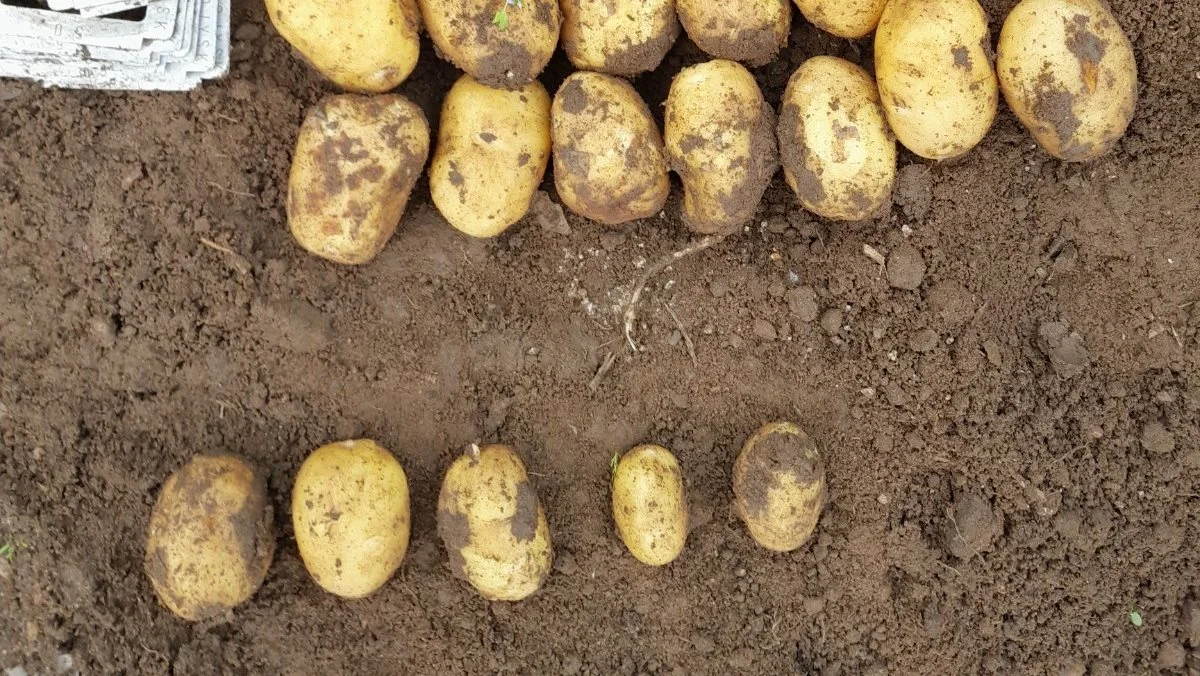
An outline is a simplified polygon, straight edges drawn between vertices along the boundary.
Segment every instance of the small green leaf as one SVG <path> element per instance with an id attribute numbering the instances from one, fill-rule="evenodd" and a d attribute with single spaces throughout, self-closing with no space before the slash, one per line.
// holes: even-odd
<path id="1" fill-rule="evenodd" d="M 1135 611 L 1130 612 L 1129 617 L 1132 624 L 1136 627 L 1141 627 L 1143 624 L 1143 620 L 1142 616 L 1139 611 L 1133 610 Z"/>
<path id="2" fill-rule="evenodd" d="M 610 473 L 614 478 L 619 462 L 619 455 L 615 451 L 610 460 Z"/>
<path id="3" fill-rule="evenodd" d="M 492 23 L 501 31 L 507 30 L 508 22 L 508 16 L 505 8 L 501 8 L 495 15 Z"/>
<path id="4" fill-rule="evenodd" d="M 15 547 L 11 543 L 7 543 L 0 547 L 0 556 L 11 562 L 15 555 Z"/>

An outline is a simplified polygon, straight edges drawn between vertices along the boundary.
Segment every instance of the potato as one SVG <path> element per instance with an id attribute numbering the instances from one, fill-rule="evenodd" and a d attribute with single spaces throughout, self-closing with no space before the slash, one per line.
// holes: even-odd
<path id="1" fill-rule="evenodd" d="M 826 493 L 824 465 L 816 444 L 801 428 L 791 422 L 778 422 L 764 425 L 747 440 L 737 458 L 733 470 L 733 487 L 736 511 L 743 520 L 754 540 L 767 549 L 784 552 L 798 548 L 809 539 L 819 519 Z"/>
<path id="2" fill-rule="evenodd" d="M 516 91 L 501 90 L 482 85 L 469 75 L 463 75 L 453 86 L 444 99 L 437 146 L 429 173 L 431 198 L 440 212 L 452 226 L 473 237 L 494 237 L 525 216 L 543 177 L 550 155 L 550 97 L 542 85 L 535 81 Z"/>
<path id="3" fill-rule="evenodd" d="M 501 445 L 473 446 L 454 462 L 445 474 L 438 500 L 437 528 L 448 553 L 452 573 L 470 583 L 486 600 L 521 601 L 538 590 L 550 572 L 553 554 L 548 524 L 541 505 L 530 483 L 523 463 L 510 447 Z"/>
<path id="4" fill-rule="evenodd" d="M 161 603 L 181 618 L 194 621 L 211 618 L 248 600 L 261 585 L 272 562 L 275 549 L 273 511 L 267 497 L 265 479 L 243 460 L 229 455 L 199 455 L 169 477 L 163 485 L 150 518 L 146 543 L 145 570 Z"/>
<path id="5" fill-rule="evenodd" d="M 675 8 L 675 0 L 609 0 L 603 3 L 592 0 L 561 0 L 563 18 L 561 41 L 568 58 L 576 68 L 629 77 L 654 70 L 674 43 L 681 31 Z"/>
<path id="6" fill-rule="evenodd" d="M 976 0 L 891 0 L 886 5 L 875 36 L 875 66 L 880 96 L 889 123 L 898 140 L 912 152 L 930 159 L 949 159 L 966 153 L 983 139 L 995 119 L 998 103 L 998 87 L 992 66 L 987 17 Z"/>
<path id="7" fill-rule="evenodd" d="M 692 230 L 704 234 L 732 232 L 752 217 L 778 165 L 774 112 L 765 101 L 752 75 L 742 65 L 726 60 L 714 60 L 683 69 L 673 80 L 666 102 L 664 138 L 670 165 L 680 176 L 684 185 L 683 219 Z"/>
<path id="8" fill-rule="evenodd" d="M 415 0 L 266 0 L 266 8 L 271 21 L 281 35 L 323 75 L 345 90 L 373 93 L 386 92 L 400 85 L 414 69 L 419 57 L 420 14 Z"/>
<path id="9" fill-rule="evenodd" d="M 686 33 L 701 50 L 717 58 L 743 62 L 753 66 L 761 66 L 771 62 L 787 42 L 791 20 L 791 3 L 787 0 L 725 0 L 717 3 L 712 0 L 675 0 L 679 19 Z"/>
<path id="10" fill-rule="evenodd" d="M 890 137 L 874 81 L 857 65 L 836 57 L 818 56 L 804 62 L 791 77 L 783 96 L 778 128 L 778 133 L 785 179 L 807 209 L 826 218 L 842 220 L 863 220 L 874 214 L 889 200 L 896 172 L 895 141 Z"/>
<path id="11" fill-rule="evenodd" d="M 304 462 L 297 474 L 292 494 L 292 520 L 300 556 L 315 582 L 328 592 L 347 598 L 362 598 L 376 591 L 389 579 L 402 562 L 408 546 L 410 531 L 409 489 L 405 472 L 393 455 L 368 438 L 328 444 L 313 451 Z"/>
<path id="12" fill-rule="evenodd" d="M 554 98 L 551 111 L 551 129 L 555 183 L 560 198 L 569 209 L 592 220 L 611 225 L 652 216 L 660 212 L 669 194 L 670 184 L 662 138 L 648 107 L 629 83 L 617 77 L 583 71 L 572 74 L 564 81 Z"/>
<path id="13" fill-rule="evenodd" d="M 300 129 L 289 177 L 287 208 L 289 226 L 297 242 L 309 252 L 335 262 L 354 265 L 368 262 L 381 250 L 396 229 L 429 152 L 430 130 L 420 108 L 399 95 L 337 95 L 327 97 L 308 113 Z"/>
<path id="14" fill-rule="evenodd" d="M 475 0 L 418 0 L 427 30 L 439 54 L 477 80 L 489 86 L 510 89 L 521 89 L 540 74 L 558 45 L 561 17 L 558 0 Z"/>
<path id="15" fill-rule="evenodd" d="M 671 452 L 657 445 L 641 445 L 625 453 L 616 466 L 612 478 L 612 507 L 614 519 L 620 537 L 634 557 L 646 565 L 661 566 L 670 563 L 681 553 L 686 540 L 688 525 L 688 510 L 680 466 Z"/>
<path id="16" fill-rule="evenodd" d="M 997 70 L 1002 91 L 1010 107 L 1039 143 L 1049 154 L 1067 161 L 1090 161 L 1109 151 L 1123 135 L 1133 116 L 1137 93 L 1137 67 L 1130 42 L 1103 0 L 1023 0 L 1011 11 L 1002 28 L 997 53 Z"/>
<path id="17" fill-rule="evenodd" d="M 864 37 L 876 28 L 888 0 L 795 0 L 799 9 L 806 19 L 819 28 L 834 35 L 845 38 L 855 39 Z"/>

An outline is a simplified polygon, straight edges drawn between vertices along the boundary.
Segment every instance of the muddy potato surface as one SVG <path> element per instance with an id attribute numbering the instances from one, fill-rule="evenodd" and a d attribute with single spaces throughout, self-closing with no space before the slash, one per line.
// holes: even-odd
<path id="1" fill-rule="evenodd" d="M 767 549 L 784 552 L 798 548 L 809 539 L 819 520 L 826 492 L 824 463 L 815 442 L 797 425 L 786 421 L 764 425 L 747 440 L 735 462 L 733 473 L 734 506 L 754 540 Z"/>
<path id="2" fill-rule="evenodd" d="M 720 2 L 709 0 L 676 0 L 677 13 L 684 29 L 693 42 L 705 52 L 717 58 L 742 62 L 755 67 L 769 64 L 787 43 L 791 20 L 791 2 L 787 0 L 731 0 Z"/>
<path id="3" fill-rule="evenodd" d="M 796 4 L 806 19 L 823 30 L 839 37 L 855 39 L 864 37 L 876 28 L 887 0 L 795 0 Z"/>
<path id="4" fill-rule="evenodd" d="M 561 0 L 563 19 L 561 38 L 562 46 L 573 65 L 580 69 L 630 77 L 653 70 L 657 67 L 680 33 L 680 27 L 675 8 L 675 0 L 610 0 L 606 2 L 591 0 Z"/>
<path id="5" fill-rule="evenodd" d="M 561 15 L 558 0 L 523 0 L 520 5 L 493 0 L 418 0 L 426 28 L 440 55 L 480 82 L 492 87 L 520 90 L 540 74 L 557 47 L 560 33 Z"/>
<path id="6" fill-rule="evenodd" d="M 670 563 L 681 553 L 687 537 L 688 521 L 688 509 L 682 474 L 678 461 L 670 451 L 657 445 L 643 445 L 627 451 L 618 463 L 612 477 L 612 506 L 614 521 L 621 539 L 634 557 L 646 565 L 661 566 Z"/>

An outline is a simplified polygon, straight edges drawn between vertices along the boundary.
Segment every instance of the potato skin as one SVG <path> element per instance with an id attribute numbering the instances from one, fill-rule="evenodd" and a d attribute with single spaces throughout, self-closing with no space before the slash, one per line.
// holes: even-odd
<path id="1" fill-rule="evenodd" d="M 265 479 L 244 461 L 231 455 L 198 455 L 168 478 L 161 489 L 150 519 L 146 542 L 145 570 L 161 603 L 182 619 L 196 621 L 211 618 L 249 599 L 261 585 L 272 562 L 275 549 L 273 511 L 267 497 Z"/>
<path id="2" fill-rule="evenodd" d="M 458 230 L 475 237 L 494 237 L 525 216 L 543 176 L 550 157 L 550 97 L 540 82 L 535 81 L 514 92 L 486 86 L 465 74 L 452 87 L 443 102 L 437 146 L 429 172 L 431 198 L 444 218 Z"/>
<path id="3" fill-rule="evenodd" d="M 856 39 L 864 37 L 876 28 L 888 0 L 795 0 L 797 6 L 806 19 L 822 30 L 843 38 Z"/>
<path id="4" fill-rule="evenodd" d="M 898 140 L 911 151 L 925 158 L 939 160 L 954 158 L 968 152 L 984 138 L 996 117 L 999 94 L 992 59 L 986 14 L 976 0 L 890 0 L 881 16 L 875 38 L 875 68 L 880 96 L 890 126 Z"/>
<path id="5" fill-rule="evenodd" d="M 328 592 L 347 598 L 362 598 L 376 591 L 389 579 L 402 562 L 408 546 L 410 531 L 409 489 L 405 472 L 393 455 L 368 438 L 328 444 L 313 451 L 302 465 L 296 477 L 292 495 L 292 520 L 300 556 L 315 582 Z"/>
<path id="6" fill-rule="evenodd" d="M 620 537 L 633 556 L 645 565 L 659 566 L 669 564 L 681 553 L 686 540 L 688 525 L 688 510 L 681 469 L 677 460 L 671 452 L 660 446 L 648 444 L 636 447 L 625 453 L 617 465 L 612 478 L 612 507 L 614 520 Z"/>
<path id="7" fill-rule="evenodd" d="M 551 110 L 551 130 L 555 184 L 560 198 L 569 209 L 592 220 L 611 225 L 652 216 L 660 212 L 669 194 L 670 185 L 663 141 L 648 107 L 630 84 L 619 78 L 598 73 L 580 71 L 568 77 L 556 93 Z"/>
<path id="8" fill-rule="evenodd" d="M 480 82 L 492 87 L 511 89 L 520 89 L 535 79 L 542 71 L 557 47 L 560 33 L 561 16 L 558 0 L 523 0 L 523 7 L 506 6 L 507 25 L 502 29 L 494 22 L 497 12 L 505 3 L 494 0 L 418 0 L 427 30 L 439 54 Z"/>
<path id="9" fill-rule="evenodd" d="M 1023 0 L 1010 12 L 1002 28 L 997 53 L 997 74 L 1007 103 L 1041 146 L 1054 157 L 1069 161 L 1089 161 L 1109 152 L 1125 132 L 1133 116 L 1137 97 L 1137 66 L 1130 41 L 1102 0 Z"/>
<path id="10" fill-rule="evenodd" d="M 664 140 L 671 168 L 680 175 L 684 185 L 683 220 L 693 231 L 704 234 L 731 232 L 752 218 L 778 164 L 774 111 L 765 101 L 752 75 L 742 65 L 726 60 L 713 60 L 681 70 L 673 81 L 665 104 Z"/>
<path id="11" fill-rule="evenodd" d="M 448 469 L 439 492 L 437 518 L 438 532 L 446 548 L 453 574 L 469 582 L 484 598 L 491 600 L 519 601 L 536 592 L 549 574 L 553 560 L 553 552 L 547 520 L 521 460 L 509 446 L 490 445 L 483 447 L 473 446 Z"/>
<path id="12" fill-rule="evenodd" d="M 710 0 L 675 0 L 680 22 L 691 40 L 705 52 L 717 58 L 743 62 L 755 67 L 769 64 L 787 43 L 791 22 L 791 3 L 787 0 L 728 0 L 717 2 Z"/>
<path id="13" fill-rule="evenodd" d="M 311 253 L 342 264 L 361 264 L 369 261 L 382 249 L 400 222 L 412 189 L 423 169 L 429 151 L 430 131 L 421 109 L 400 95 L 335 95 L 324 98 L 306 116 L 298 136 L 289 177 L 287 211 L 290 229 L 297 242 Z"/>
<path id="14" fill-rule="evenodd" d="M 870 217 L 888 202 L 896 174 L 896 152 L 894 140 L 890 137 L 874 81 L 857 65 L 835 57 L 819 56 L 805 61 L 791 77 L 783 96 L 778 129 L 779 142 L 785 178 L 806 209 L 826 218 L 842 220 L 862 220 Z"/>
<path id="15" fill-rule="evenodd" d="M 815 442 L 798 426 L 789 422 L 777 422 L 764 425 L 746 441 L 735 462 L 733 473 L 734 506 L 754 540 L 763 547 L 774 551 L 785 552 L 798 548 L 808 540 L 817 525 L 826 493 L 824 464 Z"/>
<path id="16" fill-rule="evenodd" d="M 593 0 L 561 0 L 563 19 L 561 34 L 562 46 L 573 65 L 579 69 L 630 77 L 655 69 L 678 38 L 680 27 L 675 8 L 675 0 L 610 0 L 604 3 Z"/>

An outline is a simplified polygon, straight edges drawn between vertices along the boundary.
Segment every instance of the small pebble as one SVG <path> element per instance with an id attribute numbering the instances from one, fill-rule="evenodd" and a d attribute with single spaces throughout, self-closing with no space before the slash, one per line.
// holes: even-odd
<path id="1" fill-rule="evenodd" d="M 909 347 L 914 351 L 920 353 L 928 352 L 936 348 L 940 341 L 937 332 L 928 328 L 924 328 L 912 334 L 909 339 Z"/>
<path id="2" fill-rule="evenodd" d="M 1146 450 L 1156 454 L 1167 454 L 1172 452 L 1175 448 L 1175 439 L 1173 434 L 1159 421 L 1150 421 L 1143 429 L 1141 437 L 1141 444 Z"/>
<path id="3" fill-rule="evenodd" d="M 821 327 L 830 335 L 835 335 L 841 330 L 843 317 L 842 311 L 836 308 L 831 308 L 822 315 L 820 322 Z"/>
<path id="4" fill-rule="evenodd" d="M 918 288 L 923 280 L 926 271 L 926 267 L 921 254 L 916 248 L 908 244 L 900 244 L 890 255 L 887 262 L 887 274 L 890 285 L 896 288 L 908 290 L 914 290 Z"/>
<path id="5" fill-rule="evenodd" d="M 765 341 L 773 341 L 777 339 L 777 332 L 775 327 L 769 322 L 763 319 L 755 319 L 753 327 L 753 333 L 759 338 Z"/>

